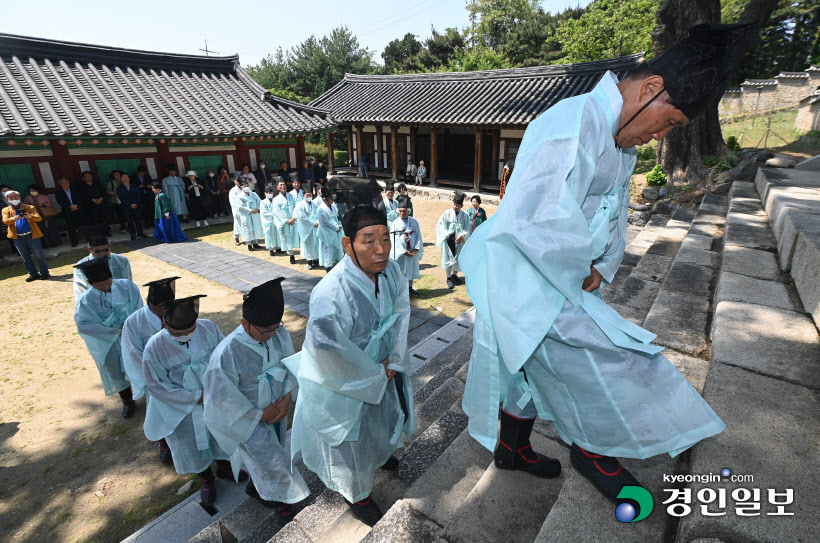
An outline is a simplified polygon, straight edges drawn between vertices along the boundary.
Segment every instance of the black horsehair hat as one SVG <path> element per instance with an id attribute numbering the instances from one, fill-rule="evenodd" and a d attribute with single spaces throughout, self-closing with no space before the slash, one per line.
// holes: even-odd
<path id="1" fill-rule="evenodd" d="M 106 229 L 107 227 L 105 223 L 79 227 L 78 229 L 85 234 L 89 247 L 101 246 L 110 244 L 106 235 Z"/>
<path id="2" fill-rule="evenodd" d="M 273 326 L 281 322 L 284 312 L 284 297 L 281 283 L 285 277 L 279 277 L 252 288 L 244 297 L 242 309 L 243 318 L 253 325 L 261 327 L 268 327 Z"/>
<path id="3" fill-rule="evenodd" d="M 99 258 L 93 258 L 77 264 L 73 267 L 80 270 L 83 271 L 90 284 L 104 281 L 112 277 L 112 273 L 109 266 L 109 260 L 107 256 Z"/>
<path id="4" fill-rule="evenodd" d="M 355 238 L 357 232 L 368 227 L 379 225 L 388 226 L 386 215 L 371 205 L 359 205 L 346 212 L 342 219 L 342 223 L 344 235 L 352 240 Z"/>
<path id="5" fill-rule="evenodd" d="M 146 301 L 154 306 L 158 306 L 175 299 L 175 281 L 181 277 L 175 276 L 148 282 L 142 286 L 150 288 L 146 297 Z"/>
<path id="6" fill-rule="evenodd" d="M 186 330 L 194 326 L 198 317 L 200 299 L 207 296 L 201 294 L 173 300 L 164 302 L 165 310 L 163 320 L 167 327 L 177 330 Z"/>

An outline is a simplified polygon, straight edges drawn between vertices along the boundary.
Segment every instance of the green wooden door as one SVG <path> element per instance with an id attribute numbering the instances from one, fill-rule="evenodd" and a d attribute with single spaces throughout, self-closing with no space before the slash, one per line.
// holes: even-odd
<path id="1" fill-rule="evenodd" d="M 215 173 L 219 166 L 223 165 L 223 157 L 220 155 L 209 155 L 205 156 L 192 156 L 188 157 L 188 161 L 190 169 L 196 171 L 198 178 L 203 179 L 207 176 L 208 169 L 213 169 Z M 187 172 L 180 172 L 180 176 L 184 176 Z"/>
<path id="2" fill-rule="evenodd" d="M 20 192 L 22 197 L 28 195 L 27 187 L 32 184 L 36 183 L 31 164 L 10 164 L 0 166 L 0 183 L 9 185 L 13 189 Z"/>
<path id="3" fill-rule="evenodd" d="M 275 173 L 280 167 L 280 163 L 283 161 L 287 161 L 286 148 L 264 148 L 259 150 L 260 159 L 265 162 L 267 169 L 273 173 Z"/>
<path id="4" fill-rule="evenodd" d="M 141 160 L 134 158 L 129 159 L 118 159 L 96 160 L 95 165 L 97 170 L 97 174 L 100 182 L 103 186 L 109 181 L 111 172 L 117 170 L 126 173 L 130 176 L 134 175 L 137 169 L 141 164 Z"/>

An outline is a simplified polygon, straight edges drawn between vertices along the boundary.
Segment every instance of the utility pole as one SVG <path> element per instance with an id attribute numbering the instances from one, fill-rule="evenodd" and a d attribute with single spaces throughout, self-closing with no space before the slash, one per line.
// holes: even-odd
<path id="1" fill-rule="evenodd" d="M 205 56 L 209 56 L 209 53 L 219 54 L 220 53 L 212 50 L 210 50 L 208 49 L 207 40 L 205 40 L 205 48 L 203 49 L 198 49 L 205 52 Z"/>

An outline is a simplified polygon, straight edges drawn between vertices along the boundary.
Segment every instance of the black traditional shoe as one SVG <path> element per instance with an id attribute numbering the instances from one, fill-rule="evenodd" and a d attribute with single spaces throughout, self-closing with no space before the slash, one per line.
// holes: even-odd
<path id="1" fill-rule="evenodd" d="M 216 498 L 215 479 L 210 467 L 198 475 L 201 483 L 200 497 L 203 504 L 213 504 Z"/>
<path id="2" fill-rule="evenodd" d="M 518 470 L 526 472 L 541 478 L 553 478 L 559 476 L 561 472 L 561 466 L 558 460 L 537 454 L 531 448 L 530 437 L 535 419 L 523 419 L 515 417 L 501 410 L 500 417 L 501 425 L 499 442 L 494 453 L 495 466 L 499 469 L 506 470 Z"/>
<path id="3" fill-rule="evenodd" d="M 573 443 L 570 452 L 570 459 L 574 468 L 588 479 L 604 496 L 614 503 L 618 503 L 617 497 L 624 486 L 642 486 L 635 478 L 616 458 L 594 454 L 587 451 Z"/>
<path id="4" fill-rule="evenodd" d="M 239 239 L 237 238 L 235 238 L 235 245 L 237 246 L 241 245 L 241 243 Z"/>
<path id="5" fill-rule="evenodd" d="M 275 253 L 274 250 L 269 250 L 269 255 L 273 257 L 274 255 L 275 257 Z"/>
<path id="6" fill-rule="evenodd" d="M 290 255 L 290 264 L 295 264 L 296 262 L 295 255 Z"/>
<path id="7" fill-rule="evenodd" d="M 308 261 L 307 265 L 307 269 L 312 271 L 313 267 L 312 261 Z"/>
<path id="8" fill-rule="evenodd" d="M 368 526 L 372 527 L 382 518 L 383 514 L 379 507 L 371 497 L 369 497 L 363 500 L 353 503 L 348 502 L 349 505 L 354 516 L 359 520 Z"/>
<path id="9" fill-rule="evenodd" d="M 330 267 L 326 267 L 325 269 L 328 274 L 332 269 L 332 266 Z"/>
<path id="10" fill-rule="evenodd" d="M 247 244 L 248 251 L 252 251 L 251 252 L 255 250 L 254 246 L 249 244 L 248 246 Z"/>
<path id="11" fill-rule="evenodd" d="M 451 277 L 452 280 L 454 284 L 459 285 L 463 284 L 463 281 L 459 278 L 457 274 L 453 274 Z"/>
<path id="12" fill-rule="evenodd" d="M 260 250 L 264 248 L 260 245 L 256 243 L 253 244 L 254 249 Z"/>
<path id="13" fill-rule="evenodd" d="M 248 473 L 244 470 L 240 470 L 239 474 L 238 479 L 234 479 L 234 477 L 231 465 L 229 461 L 217 460 L 217 478 L 228 479 L 238 483 L 243 482 L 249 479 Z"/>
<path id="14" fill-rule="evenodd" d="M 451 290 L 453 290 L 455 285 L 452 279 L 452 276 L 448 277 L 446 282 L 447 284 L 447 288 Z"/>
<path id="15" fill-rule="evenodd" d="M 132 418 L 134 416 L 136 409 L 136 404 L 134 400 L 122 400 L 123 406 L 122 414 L 123 418 L 128 419 Z"/>
<path id="16" fill-rule="evenodd" d="M 412 296 L 417 296 L 418 294 L 418 293 L 415 289 L 411 288 L 409 288 L 409 295 Z"/>
<path id="17" fill-rule="evenodd" d="M 399 464 L 399 459 L 392 455 L 391 455 L 387 461 L 379 468 L 381 469 L 390 471 L 398 468 Z"/>
<path id="18" fill-rule="evenodd" d="M 160 454 L 159 456 L 161 463 L 167 466 L 173 466 L 173 459 L 171 451 L 164 437 L 159 443 L 160 447 Z"/>
<path id="19" fill-rule="evenodd" d="M 267 500 L 261 497 L 255 487 L 251 478 L 248 482 L 245 489 L 245 493 L 265 507 L 270 509 L 274 509 L 276 515 L 283 525 L 291 521 L 294 517 L 296 513 L 292 505 L 272 500 Z"/>
<path id="20" fill-rule="evenodd" d="M 292 505 L 281 502 L 274 501 L 275 507 L 275 513 L 279 520 L 282 525 L 289 523 L 296 515 L 296 511 Z"/>

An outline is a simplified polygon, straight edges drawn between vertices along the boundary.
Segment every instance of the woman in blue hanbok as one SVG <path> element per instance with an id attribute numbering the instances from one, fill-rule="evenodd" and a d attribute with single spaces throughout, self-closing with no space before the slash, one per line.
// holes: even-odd
<path id="1" fill-rule="evenodd" d="M 533 452 L 528 442 L 535 416 L 551 421 L 561 438 L 570 445 L 572 466 L 614 502 L 624 485 L 640 485 L 615 457 L 644 458 L 664 453 L 674 456 L 724 429 L 726 425 L 652 342 L 654 335 L 620 316 L 602 301 L 599 289 L 613 279 L 625 250 L 630 177 L 636 163 L 635 145 L 662 138 L 673 127 L 686 124 L 717 97 L 728 56 L 743 27 L 700 25 L 683 48 L 677 45 L 648 65 L 642 65 L 621 83 L 608 71 L 590 93 L 563 100 L 529 123 L 517 157 L 516 168 L 496 214 L 474 232 L 461 257 L 470 297 L 477 309 L 474 340 L 463 405 L 470 418 L 468 427 L 471 435 L 494 453 L 498 468 L 525 470 L 542 477 L 557 476 L 561 465 Z M 498 440 L 499 402 L 503 402 Z"/>
<path id="2" fill-rule="evenodd" d="M 171 208 L 171 212 L 180 218 L 185 223 L 189 222 L 187 218 L 188 210 L 185 196 L 186 192 L 185 182 L 182 178 L 178 176 L 176 168 L 170 167 L 168 176 L 162 180 L 162 189 L 170 201 Z"/>
<path id="3" fill-rule="evenodd" d="M 290 263 L 294 265 L 295 261 L 294 249 L 299 246 L 299 234 L 295 216 L 296 200 L 293 194 L 288 193 L 285 181 L 279 181 L 276 187 L 279 193 L 272 201 L 272 209 L 281 249 L 287 252 L 290 257 Z"/>
<path id="4" fill-rule="evenodd" d="M 257 194 L 252 192 L 249 184 L 244 179 L 241 183 L 241 192 L 235 196 L 236 207 L 236 211 L 240 217 L 241 223 L 241 232 L 242 240 L 247 246 L 249 251 L 252 251 L 263 248 L 259 243 L 265 239 L 264 231 L 261 221 L 261 200 Z"/>
<path id="5" fill-rule="evenodd" d="M 326 486 L 341 493 L 348 502 L 355 516 L 371 526 L 381 517 L 380 509 L 370 496 L 376 469 L 396 469 L 399 461 L 391 454 L 403 444 L 402 435 L 411 436 L 415 431 L 412 387 L 406 373 L 411 364 L 407 343 L 410 307 L 406 281 L 395 262 L 389 259 L 390 239 L 385 216 L 371 205 L 352 208 L 345 218 L 345 257 L 313 290 L 310 300 L 310 316 L 301 353 L 285 360 L 285 364 L 298 376 L 299 388 L 292 433 L 292 455 L 301 450 L 304 464 L 317 474 Z"/>
<path id="6" fill-rule="evenodd" d="M 297 379 L 282 363 L 282 359 L 294 353 L 291 337 L 281 322 L 284 311 L 284 298 L 280 278 L 253 288 L 243 300 L 241 324 L 222 341 L 212 355 L 203 379 L 205 398 L 204 421 L 225 452 L 230 455 L 235 474 L 243 463 L 251 476 L 245 492 L 268 508 L 274 509 L 281 520 L 288 521 L 295 513 L 291 505 L 307 498 L 310 492 L 300 473 L 293 468 L 290 456 L 286 452 L 289 407 L 296 396 Z"/>
<path id="7" fill-rule="evenodd" d="M 300 240 L 300 255 L 307 260 L 307 267 L 310 270 L 319 265 L 318 229 L 319 225 L 318 218 L 318 211 L 317 207 L 313 205 L 313 195 L 309 192 L 305 194 L 303 201 L 297 203 L 295 212 L 296 222 Z"/>
<path id="8" fill-rule="evenodd" d="M 391 256 L 397 263 L 402 273 L 409 282 L 409 293 L 414 296 L 416 292 L 413 288 L 413 281 L 420 278 L 419 265 L 423 257 L 423 242 L 418 221 L 410 216 L 410 211 L 408 203 L 409 198 L 401 195 L 397 200 L 397 212 L 398 216 L 390 225 L 392 247 Z"/>
<path id="9" fill-rule="evenodd" d="M 453 289 L 456 284 L 461 284 L 461 279 L 458 278 L 458 273 L 461 269 L 459 262 L 459 258 L 469 236 L 469 216 L 462 210 L 465 194 L 457 190 L 454 194 L 452 208 L 443 213 L 436 226 L 436 245 L 442 251 L 442 267 L 445 271 L 448 289 Z"/>
<path id="10" fill-rule="evenodd" d="M 123 418 L 131 418 L 135 413 L 135 404 L 129 380 L 123 369 L 121 338 L 123 325 L 127 318 L 142 306 L 139 288 L 129 279 L 113 279 L 107 256 L 77 264 L 75 267 L 82 270 L 92 287 L 81 295 L 76 305 L 74 318 L 79 334 L 84 341 L 99 371 L 105 395 L 109 396 L 118 393 L 123 403 Z"/>
<path id="11" fill-rule="evenodd" d="M 169 199 L 162 190 L 160 182 L 152 182 L 152 189 L 155 194 L 155 228 L 153 238 L 166 243 L 178 242 L 187 240 L 187 236 L 183 232 L 177 216 L 173 212 Z"/>
<path id="12" fill-rule="evenodd" d="M 319 243 L 319 265 L 325 267 L 328 272 L 335 264 L 341 260 L 343 253 L 341 241 L 343 236 L 342 227 L 336 206 L 333 202 L 332 193 L 327 187 L 322 187 L 320 192 L 322 196 L 322 204 L 318 207 L 317 214 L 317 220 L 319 224 L 317 235 Z"/>

